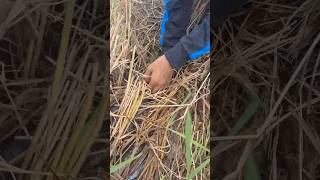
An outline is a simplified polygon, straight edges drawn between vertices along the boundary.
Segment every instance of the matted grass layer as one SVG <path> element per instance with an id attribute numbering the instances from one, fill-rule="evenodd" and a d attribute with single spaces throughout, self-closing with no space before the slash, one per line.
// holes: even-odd
<path id="1" fill-rule="evenodd" d="M 105 63 L 107 51 L 107 26 L 106 5 L 104 1 L 74 0 L 45 0 L 41 1 L 35 0 L 0 0 L 0 152 L 0 179 L 21 179 L 25 180 L 50 179 L 60 179 L 105 178 L 105 171 L 107 151 L 105 146 L 106 138 L 106 128 L 102 130 L 102 125 L 105 119 L 107 100 L 105 89 Z"/>
<path id="2" fill-rule="evenodd" d="M 110 83 L 111 95 L 111 146 L 110 151 L 112 170 L 111 175 L 112 179 L 205 179 L 209 179 L 209 129 L 210 125 L 209 116 L 209 104 L 208 97 L 209 93 L 210 73 L 208 72 L 209 58 L 205 57 L 201 60 L 190 63 L 176 74 L 168 88 L 155 94 L 151 94 L 149 89 L 142 76 L 148 64 L 154 60 L 160 55 L 159 46 L 159 33 L 162 14 L 162 0 L 154 0 L 140 1 L 134 0 L 123 0 L 119 1 L 111 1 L 111 52 Z"/>
<path id="3" fill-rule="evenodd" d="M 319 124 L 320 96 L 320 68 L 319 64 L 320 60 L 320 1 L 316 0 L 258 0 L 252 2 L 252 6 L 246 10 L 235 15 L 225 22 L 220 31 L 216 33 L 216 38 L 219 42 L 215 48 L 216 52 L 214 55 L 215 63 L 211 68 L 217 83 L 212 91 L 213 117 L 216 121 L 213 125 L 214 146 L 212 155 L 214 160 L 213 179 L 243 179 L 247 180 L 256 179 L 267 179 L 271 180 L 286 179 L 294 180 L 319 179 L 320 173 L 320 128 Z"/>

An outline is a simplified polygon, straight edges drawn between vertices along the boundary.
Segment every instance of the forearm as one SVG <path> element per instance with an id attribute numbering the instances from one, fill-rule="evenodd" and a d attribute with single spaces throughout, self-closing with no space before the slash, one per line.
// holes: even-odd
<path id="1" fill-rule="evenodd" d="M 160 36 L 160 44 L 164 52 L 173 47 L 186 33 L 187 28 L 190 22 L 191 15 L 192 11 L 192 7 L 194 0 L 164 0 L 164 13 L 161 25 Z"/>
<path id="2" fill-rule="evenodd" d="M 178 69 L 185 65 L 188 60 L 192 60 L 197 59 L 197 58 L 210 52 L 210 15 L 206 15 L 205 17 L 200 24 L 193 29 L 190 34 L 183 36 L 172 48 L 168 49 L 165 53 L 165 55 L 171 65 L 174 69 Z"/>

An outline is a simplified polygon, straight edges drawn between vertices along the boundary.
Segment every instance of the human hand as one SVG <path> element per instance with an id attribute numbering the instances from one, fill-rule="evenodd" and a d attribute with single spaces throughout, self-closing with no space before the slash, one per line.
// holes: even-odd
<path id="1" fill-rule="evenodd" d="M 158 92 L 158 91 L 162 90 L 167 87 L 171 80 L 173 75 L 173 71 L 171 66 L 167 59 L 164 55 L 162 55 L 147 67 L 147 69 L 144 75 L 144 77 L 145 81 L 149 84 L 152 93 Z"/>

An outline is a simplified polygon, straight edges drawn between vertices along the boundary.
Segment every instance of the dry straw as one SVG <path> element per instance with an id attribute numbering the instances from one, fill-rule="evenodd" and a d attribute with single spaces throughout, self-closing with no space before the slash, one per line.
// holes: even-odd
<path id="1" fill-rule="evenodd" d="M 215 122 L 213 126 L 214 136 L 213 140 L 215 145 L 212 155 L 215 160 L 213 179 L 243 179 L 247 180 L 258 179 L 316 179 L 319 175 L 320 140 L 319 121 L 319 68 L 320 56 L 319 52 L 320 36 L 320 1 L 314 0 L 293 0 L 289 1 L 273 0 L 257 0 L 252 2 L 251 7 L 235 14 L 225 22 L 215 37 L 219 42 L 214 57 L 217 61 L 211 70 L 215 75 L 217 83 L 214 90 L 212 100 L 215 105 L 213 109 Z"/>
<path id="2" fill-rule="evenodd" d="M 209 179 L 209 151 L 208 147 L 209 139 L 209 109 L 208 98 L 210 81 L 208 70 L 209 59 L 205 57 L 188 65 L 179 71 L 168 88 L 155 94 L 151 94 L 147 84 L 143 81 L 142 76 L 148 64 L 160 55 L 159 50 L 159 30 L 162 14 L 162 0 L 155 0 L 140 1 L 136 0 L 124 0 L 120 1 L 111 1 L 111 66 L 110 70 L 111 108 L 111 147 L 110 152 L 112 169 L 111 173 L 112 179 L 167 179 L 186 178 Z"/>
<path id="3" fill-rule="evenodd" d="M 105 15 L 104 2 L 99 1 L 83 1 L 69 0 L 53 1 L 49 0 L 43 1 L 34 0 L 30 1 L 17 0 L 17 1 L 0 0 L 0 69 L 0 136 L 1 149 L 0 166 L 0 179 L 21 179 L 25 180 L 49 179 L 70 179 L 82 177 L 98 177 L 101 171 L 105 173 L 104 169 L 99 171 L 99 165 L 102 161 L 96 161 L 97 156 L 102 160 L 107 156 L 105 146 L 101 147 L 102 142 L 106 142 L 106 139 L 101 139 L 102 125 L 105 119 L 107 100 L 104 84 L 105 72 L 105 58 L 107 43 L 105 39 L 106 35 L 107 20 Z M 85 164 L 92 164 L 93 170 L 87 168 Z"/>

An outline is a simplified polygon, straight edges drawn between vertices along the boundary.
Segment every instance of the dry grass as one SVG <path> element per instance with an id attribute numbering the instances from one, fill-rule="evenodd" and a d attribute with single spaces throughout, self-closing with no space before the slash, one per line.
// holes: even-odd
<path id="1" fill-rule="evenodd" d="M 292 180 L 319 179 L 319 163 L 320 153 L 319 104 L 320 98 L 319 87 L 320 35 L 320 5 L 318 0 L 273 0 L 261 1 L 253 1 L 252 7 L 245 11 L 234 15 L 230 20 L 226 21 L 216 37 L 219 41 L 213 58 L 217 60 L 211 70 L 214 74 L 217 83 L 212 93 L 212 99 L 215 122 L 213 128 L 215 145 L 212 155 L 215 160 L 214 173 L 214 179 L 252 179 L 252 176 L 260 176 L 253 179 L 288 179 Z"/>
<path id="2" fill-rule="evenodd" d="M 105 40 L 107 23 L 105 7 L 105 3 L 98 1 L 77 1 L 73 0 L 63 1 L 28 1 L 18 0 L 14 1 L 0 0 L 0 73 L 0 141 L 1 145 L 0 174 L 0 179 L 50 179 L 96 177 L 100 176 L 105 170 L 100 167 L 107 154 L 103 142 L 107 141 L 101 138 L 107 136 L 102 134 L 101 128 L 104 120 L 107 101 L 104 84 L 107 41 Z"/>
<path id="3" fill-rule="evenodd" d="M 131 0 L 111 1 L 111 38 L 110 42 L 111 56 L 110 72 L 111 132 L 111 145 L 110 149 L 111 165 L 116 165 L 138 155 L 139 157 L 112 174 L 112 179 L 184 179 L 209 157 L 208 145 L 209 141 L 209 121 L 208 117 L 209 111 L 208 97 L 210 80 L 208 71 L 209 59 L 205 58 L 188 65 L 177 73 L 169 87 L 165 90 L 156 94 L 151 94 L 142 77 L 147 65 L 159 55 L 159 31 L 162 14 L 162 0 L 149 0 L 145 1 Z M 205 166 L 196 176 L 196 179 L 209 179 L 209 166 Z M 191 142 L 192 144 L 191 152 L 187 151 Z M 186 123 L 191 121 L 193 123 L 186 127 Z M 192 116 L 186 116 L 189 112 Z"/>

